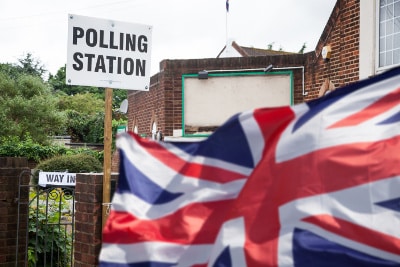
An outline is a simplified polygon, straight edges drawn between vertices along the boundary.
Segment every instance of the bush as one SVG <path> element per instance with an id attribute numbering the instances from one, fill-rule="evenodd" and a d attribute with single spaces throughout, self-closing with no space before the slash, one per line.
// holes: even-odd
<path id="1" fill-rule="evenodd" d="M 17 137 L 13 136 L 15 137 L 0 138 L 0 156 L 9 157 L 25 157 L 29 160 L 32 160 L 38 163 L 40 160 L 52 157 L 56 155 L 65 154 L 67 149 L 65 146 L 60 146 L 42 145 L 33 141 L 29 136 L 26 140 L 21 140 Z"/>
<path id="2" fill-rule="evenodd" d="M 100 161 L 95 157 L 89 154 L 81 153 L 82 154 L 71 155 L 67 155 L 57 156 L 47 160 L 40 162 L 36 167 L 34 177 L 34 183 L 37 184 L 38 177 L 39 175 L 39 171 L 67 171 L 70 173 L 95 172 L 101 172 L 103 167 Z"/>
<path id="3" fill-rule="evenodd" d="M 67 170 L 72 173 L 89 172 L 97 172 L 102 171 L 102 165 L 100 161 L 96 158 L 94 156 L 83 153 L 79 154 L 73 155 L 67 155 L 57 156 L 47 160 L 43 161 L 38 164 L 36 169 L 46 171 L 62 171 Z"/>
<path id="4" fill-rule="evenodd" d="M 101 162 L 103 162 L 103 152 L 99 152 L 88 148 L 77 148 L 79 149 L 67 148 L 66 146 L 56 145 L 43 145 L 38 143 L 34 141 L 28 137 L 24 140 L 21 140 L 17 137 L 7 137 L 9 138 L 0 137 L 0 157 L 25 157 L 29 160 L 34 160 L 32 161 L 39 162 L 56 156 L 67 155 L 73 155 L 80 154 L 84 153 L 92 156 L 96 158 Z"/>

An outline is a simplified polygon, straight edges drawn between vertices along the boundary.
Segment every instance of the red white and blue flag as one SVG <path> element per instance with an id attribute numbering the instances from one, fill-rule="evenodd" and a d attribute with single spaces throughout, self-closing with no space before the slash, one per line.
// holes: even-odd
<path id="1" fill-rule="evenodd" d="M 122 133 L 116 142 L 120 151 L 120 175 L 117 188 L 112 201 L 112 208 L 103 232 L 103 241 L 100 256 L 100 266 L 136 267 L 149 266 L 154 267 L 185 266 L 205 267 L 224 266 L 229 267 L 294 266 L 300 267 L 319 266 L 400 266 L 400 68 L 337 90 L 319 99 L 291 107 L 257 109 L 235 115 L 206 140 L 195 143 L 164 143 L 143 139 L 131 133 Z"/>

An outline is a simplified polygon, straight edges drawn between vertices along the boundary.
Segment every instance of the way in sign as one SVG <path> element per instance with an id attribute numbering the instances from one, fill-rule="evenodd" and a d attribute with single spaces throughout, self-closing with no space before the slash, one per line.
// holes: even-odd
<path id="1" fill-rule="evenodd" d="M 58 183 L 75 184 L 76 178 L 76 176 L 75 175 L 67 174 L 56 174 L 50 173 L 52 174 L 46 174 L 47 182 L 50 183 Z"/>

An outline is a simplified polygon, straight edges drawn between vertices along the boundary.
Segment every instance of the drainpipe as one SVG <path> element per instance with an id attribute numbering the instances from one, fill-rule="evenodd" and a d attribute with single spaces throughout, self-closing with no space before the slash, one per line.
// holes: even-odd
<path id="1" fill-rule="evenodd" d="M 305 73 L 304 66 L 296 66 L 292 67 L 279 67 L 275 68 L 275 67 L 272 69 L 277 70 L 283 70 L 298 69 L 302 69 L 302 95 L 304 96 L 308 95 L 308 92 L 305 92 Z"/>

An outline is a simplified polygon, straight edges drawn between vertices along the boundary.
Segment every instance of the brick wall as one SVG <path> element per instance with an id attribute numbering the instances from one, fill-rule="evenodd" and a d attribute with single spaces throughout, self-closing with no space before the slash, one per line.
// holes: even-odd
<path id="1" fill-rule="evenodd" d="M 160 63 L 161 72 L 151 78 L 151 84 L 149 92 L 137 92 L 131 91 L 128 96 L 129 104 L 128 113 L 129 123 L 128 121 L 129 129 L 132 130 L 135 123 L 137 123 L 139 134 L 151 136 L 151 126 L 153 121 L 156 120 L 158 126 L 162 131 L 164 135 L 171 136 L 174 129 L 182 129 L 182 74 L 198 73 L 200 70 L 209 69 L 221 69 L 225 70 L 238 69 L 263 68 L 273 63 L 274 67 L 297 67 L 305 65 L 305 55 L 298 54 L 290 56 L 277 56 L 217 59 L 200 59 L 178 60 L 165 60 Z M 299 103 L 304 101 L 302 93 L 302 69 L 293 69 L 294 77 L 294 102 Z"/>
<path id="2" fill-rule="evenodd" d="M 359 21 L 360 13 L 359 0 L 338 0 L 321 35 L 315 51 L 304 54 L 254 57 L 230 58 L 175 60 L 165 60 L 160 63 L 160 72 L 151 78 L 151 86 L 149 92 L 131 91 L 128 96 L 129 102 L 129 130 L 133 129 L 135 123 L 138 127 L 139 133 L 150 137 L 152 123 L 156 118 L 158 127 L 163 131 L 164 135 L 172 135 L 174 129 L 180 129 L 182 117 L 182 93 L 182 74 L 195 73 L 201 70 L 208 69 L 217 69 L 221 70 L 263 68 L 272 63 L 275 67 L 284 67 L 305 66 L 305 88 L 308 93 L 306 97 L 302 95 L 302 74 L 300 69 L 294 71 L 294 104 L 317 98 L 321 86 L 326 78 L 334 83 L 337 88 L 358 80 L 359 48 Z M 324 61 L 321 55 L 322 47 L 330 44 L 332 49 L 330 61 Z"/>
<path id="3" fill-rule="evenodd" d="M 0 158 L 0 263 L 0 267 L 5 267 L 24 266 L 27 225 L 22 223 L 18 227 L 17 223 L 19 217 L 21 222 L 28 221 L 28 211 L 30 170 L 26 158 Z M 98 259 L 101 247 L 102 223 L 102 212 L 103 174 L 77 174 L 75 193 L 76 206 L 75 207 L 75 230 L 74 253 L 74 267 L 93 267 L 98 266 Z M 114 190 L 118 175 L 113 173 L 111 177 L 112 184 L 111 189 Z M 18 264 L 16 255 L 17 241 L 17 229 L 19 234 L 18 247 Z M 22 185 L 19 199 L 18 195 L 20 184 Z M 20 203 L 19 216 L 18 214 L 18 203 Z"/>
<path id="4" fill-rule="evenodd" d="M 344 86 L 359 80 L 359 47 L 360 5 L 359 0 L 338 0 L 321 35 L 315 51 L 305 54 L 307 55 L 306 86 L 309 90 L 309 94 L 305 100 L 313 99 L 318 97 L 319 90 L 323 82 L 327 78 L 334 83 L 336 88 Z M 321 55 L 322 48 L 327 45 L 331 45 L 332 52 L 330 61 L 324 61 Z"/>
<path id="5" fill-rule="evenodd" d="M 0 158 L 0 241 L 0 267 L 6 267 L 23 266 L 23 261 L 25 257 L 25 247 L 26 243 L 25 239 L 27 230 L 26 225 L 20 225 L 19 231 L 18 250 L 18 263 L 16 264 L 17 233 L 18 203 L 27 203 L 29 198 L 28 188 L 22 189 L 20 197 L 18 200 L 19 183 L 19 177 L 21 176 L 21 185 L 29 185 L 30 174 L 28 166 L 28 162 L 26 158 Z M 21 205 L 20 215 L 20 221 L 27 221 L 28 212 L 27 205 Z M 25 175 L 21 175 L 23 172 Z"/>
<path id="6" fill-rule="evenodd" d="M 128 113 L 128 122 L 129 130 L 133 130 L 133 126 L 137 124 L 139 133 L 146 136 L 151 136 L 151 124 L 155 120 L 165 136 L 171 136 L 174 129 L 182 129 L 182 74 L 197 73 L 201 70 L 208 69 L 217 69 L 221 70 L 263 68 L 273 63 L 274 67 L 289 67 L 304 66 L 306 97 L 302 93 L 302 69 L 294 69 L 294 105 L 317 98 L 321 87 L 326 78 L 332 81 L 336 88 L 358 81 L 359 77 L 359 34 L 360 0 L 338 0 L 330 16 L 314 51 L 304 54 L 253 57 L 231 58 L 194 59 L 184 60 L 165 60 L 160 63 L 160 72 L 151 78 L 151 84 L 149 92 L 130 91 L 128 95 L 129 106 Z M 330 61 L 324 61 L 321 55 L 322 48 L 329 44 L 332 49 Z M 118 171 L 118 157 L 116 154 L 113 158 L 113 171 Z"/>
<path id="7" fill-rule="evenodd" d="M 77 174 L 75 192 L 76 207 L 75 214 L 75 230 L 74 253 L 74 267 L 93 267 L 98 266 L 98 259 L 101 248 L 102 228 L 103 178 L 103 174 L 94 174 Z M 112 181 L 116 181 L 118 177 L 116 174 L 112 174 L 111 179 Z"/>

